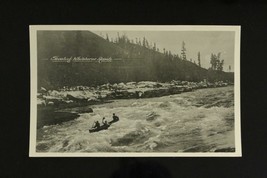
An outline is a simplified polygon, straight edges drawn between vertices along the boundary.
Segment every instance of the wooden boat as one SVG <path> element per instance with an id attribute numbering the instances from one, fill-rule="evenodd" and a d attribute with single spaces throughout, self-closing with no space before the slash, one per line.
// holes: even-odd
<path id="1" fill-rule="evenodd" d="M 119 121 L 119 119 L 117 119 L 115 120 L 109 121 L 108 124 L 111 125 L 111 124 Z"/>
<path id="2" fill-rule="evenodd" d="M 110 125 L 109 124 L 105 124 L 103 125 L 99 126 L 101 127 L 93 128 L 89 129 L 89 133 L 96 132 L 98 132 L 102 130 L 107 130 L 108 129 Z"/>

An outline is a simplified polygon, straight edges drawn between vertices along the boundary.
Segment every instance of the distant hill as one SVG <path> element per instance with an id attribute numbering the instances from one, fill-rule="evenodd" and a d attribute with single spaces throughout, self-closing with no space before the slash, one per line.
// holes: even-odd
<path id="1" fill-rule="evenodd" d="M 162 82 L 174 80 L 201 81 L 200 80 L 206 79 L 210 81 L 221 80 L 233 81 L 233 73 L 227 73 L 219 71 L 213 71 L 202 68 L 191 62 L 182 60 L 177 56 L 168 53 L 164 54 L 159 52 L 154 49 L 144 46 L 131 43 L 125 36 L 121 37 L 116 43 L 107 40 L 89 31 L 37 31 L 38 69 L 38 87 L 54 88 L 63 86 L 88 85 L 88 86 L 106 83 L 112 83 L 147 80 L 154 81 L 162 81 Z M 55 56 L 62 57 L 80 57 L 97 58 L 101 57 L 114 59 L 110 62 L 104 62 L 100 63 L 96 62 L 54 62 L 50 59 Z"/>
<path id="2" fill-rule="evenodd" d="M 98 57 L 102 56 L 103 57 L 117 57 L 121 55 L 123 51 L 121 48 L 109 42 L 95 34 L 89 31 L 38 31 L 37 36 L 39 37 L 37 38 L 38 60 L 43 59 L 50 58 L 54 56 L 68 57 L 75 56 L 79 56 Z"/>

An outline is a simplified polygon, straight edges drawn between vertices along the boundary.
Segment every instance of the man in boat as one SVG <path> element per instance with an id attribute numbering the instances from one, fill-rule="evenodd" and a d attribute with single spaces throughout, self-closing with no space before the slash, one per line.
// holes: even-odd
<path id="1" fill-rule="evenodd" d="M 105 117 L 103 117 L 102 122 L 104 125 L 108 125 L 108 123 L 105 119 Z"/>
<path id="2" fill-rule="evenodd" d="M 100 123 L 97 121 L 95 121 L 95 123 L 94 127 L 91 128 L 99 128 L 100 127 Z"/>
<path id="3" fill-rule="evenodd" d="M 119 117 L 114 114 L 116 113 L 113 113 L 113 121 L 118 121 L 119 119 Z"/>

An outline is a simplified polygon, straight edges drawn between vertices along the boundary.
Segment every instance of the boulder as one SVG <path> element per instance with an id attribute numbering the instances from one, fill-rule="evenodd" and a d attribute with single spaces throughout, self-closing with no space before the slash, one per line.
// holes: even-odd
<path id="1" fill-rule="evenodd" d="M 78 98 L 69 94 L 68 95 L 67 93 L 66 98 L 68 98 L 68 100 L 71 100 L 75 102 L 85 102 L 88 100 L 84 98 Z"/>
<path id="2" fill-rule="evenodd" d="M 38 98 L 37 101 L 37 105 L 40 106 L 46 106 L 46 104 L 45 100 L 42 100 Z"/>
<path id="3" fill-rule="evenodd" d="M 50 101 L 46 104 L 52 106 L 55 104 L 55 103 L 51 101 Z"/>

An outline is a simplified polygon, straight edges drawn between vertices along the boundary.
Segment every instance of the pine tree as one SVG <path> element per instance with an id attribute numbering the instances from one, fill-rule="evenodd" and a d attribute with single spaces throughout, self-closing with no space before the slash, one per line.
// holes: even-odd
<path id="1" fill-rule="evenodd" d="M 218 69 L 216 70 L 223 71 L 224 60 L 221 60 L 219 63 Z"/>
<path id="2" fill-rule="evenodd" d="M 200 52 L 198 52 L 198 66 L 201 67 L 201 61 L 200 56 Z"/>
<path id="3" fill-rule="evenodd" d="M 212 53 L 211 54 L 211 61 L 210 59 L 211 68 L 212 70 L 216 70 L 216 55 Z"/>
<path id="4" fill-rule="evenodd" d="M 142 43 L 143 47 L 146 47 L 146 40 L 144 36 L 143 38 L 143 42 Z"/>
<path id="5" fill-rule="evenodd" d="M 183 40 L 182 45 L 182 51 L 181 49 L 182 53 L 181 51 L 181 56 L 183 60 L 186 60 L 186 52 L 185 43 Z"/>
<path id="6" fill-rule="evenodd" d="M 147 39 L 146 41 L 146 47 L 150 49 L 150 44 L 149 46 Z"/>
<path id="7" fill-rule="evenodd" d="M 155 52 L 157 48 L 156 47 L 156 43 L 154 43 L 153 49 Z"/>
<path id="8" fill-rule="evenodd" d="M 168 52 L 168 57 L 171 58 L 172 58 L 172 55 L 170 49 Z"/>
<path id="9" fill-rule="evenodd" d="M 109 37 L 107 33 L 106 35 L 106 39 L 109 43 Z"/>
<path id="10" fill-rule="evenodd" d="M 224 59 L 220 60 L 221 53 L 219 52 L 217 55 L 212 53 L 211 56 L 210 65 L 211 63 L 211 69 L 214 70 L 223 71 L 224 60 L 222 60 Z"/>

